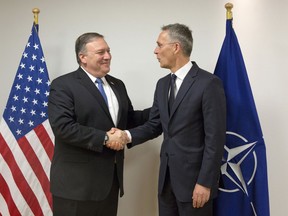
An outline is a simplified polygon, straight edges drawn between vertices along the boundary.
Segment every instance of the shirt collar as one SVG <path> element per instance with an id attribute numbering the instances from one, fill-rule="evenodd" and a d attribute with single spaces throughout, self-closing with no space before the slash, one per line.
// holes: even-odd
<path id="1" fill-rule="evenodd" d="M 97 78 L 92 75 L 85 70 L 82 66 L 80 66 L 83 70 L 88 76 L 91 80 L 94 84 L 95 83 Z M 101 78 L 104 84 L 104 86 L 107 82 L 105 78 L 106 77 L 103 77 Z"/>
<path id="2" fill-rule="evenodd" d="M 177 77 L 178 78 L 182 80 L 184 80 L 185 77 L 192 67 L 192 62 L 189 61 L 189 62 L 179 69 L 174 73 Z"/>

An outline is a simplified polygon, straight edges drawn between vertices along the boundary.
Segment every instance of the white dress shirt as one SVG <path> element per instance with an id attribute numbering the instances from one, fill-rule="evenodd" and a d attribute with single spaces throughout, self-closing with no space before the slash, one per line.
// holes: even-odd
<path id="1" fill-rule="evenodd" d="M 176 97 L 178 92 L 182 84 L 184 79 L 192 67 L 192 62 L 189 61 L 189 62 L 179 69 L 173 74 L 175 74 L 177 78 L 176 77 L 175 83 L 176 87 L 174 92 L 175 94 L 175 99 Z"/>
<path id="2" fill-rule="evenodd" d="M 105 93 L 107 97 L 108 103 L 108 108 L 114 124 L 116 128 L 118 123 L 118 118 L 119 104 L 116 96 L 111 87 L 105 78 L 106 77 L 102 77 L 101 79 L 103 82 L 103 86 Z M 91 80 L 97 87 L 98 89 L 98 84 L 96 84 L 96 80 L 97 78 L 93 76 L 89 73 L 82 67 L 80 67 L 84 70 Z"/>

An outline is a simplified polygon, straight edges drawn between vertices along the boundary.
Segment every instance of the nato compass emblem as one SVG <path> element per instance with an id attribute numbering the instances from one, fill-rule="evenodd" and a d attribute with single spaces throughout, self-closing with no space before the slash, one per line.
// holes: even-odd
<path id="1" fill-rule="evenodd" d="M 234 132 L 226 131 L 226 144 L 224 147 L 224 154 L 222 159 L 221 174 L 221 183 L 219 189 L 220 191 L 228 193 L 234 193 L 238 192 L 244 193 L 248 200 L 249 198 L 249 186 L 253 181 L 257 168 L 257 156 L 254 148 L 256 145 L 257 141 L 253 142 L 250 142 L 242 136 Z M 254 215 L 257 215 L 254 206 L 252 202 L 250 202 L 252 208 L 254 212 Z"/>

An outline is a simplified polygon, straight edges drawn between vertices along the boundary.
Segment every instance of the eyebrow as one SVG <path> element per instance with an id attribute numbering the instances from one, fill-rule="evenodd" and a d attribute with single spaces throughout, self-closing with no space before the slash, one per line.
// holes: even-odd
<path id="1" fill-rule="evenodd" d="M 96 50 L 95 51 L 94 53 L 98 54 L 97 53 L 110 52 L 110 48 L 104 49 L 106 48 L 102 49 Z"/>

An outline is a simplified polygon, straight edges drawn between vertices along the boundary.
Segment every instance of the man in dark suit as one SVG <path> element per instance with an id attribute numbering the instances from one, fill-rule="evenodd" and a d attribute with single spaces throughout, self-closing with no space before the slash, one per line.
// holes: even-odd
<path id="1" fill-rule="evenodd" d="M 79 68 L 75 71 L 55 79 L 51 84 L 48 109 L 50 123 L 55 136 L 55 148 L 51 168 L 51 191 L 53 195 L 53 216 L 117 216 L 118 196 L 123 196 L 123 168 L 124 152 L 120 133 L 111 134 L 109 130 L 113 127 L 125 129 L 137 126 L 144 123 L 149 117 L 149 109 L 143 111 L 134 111 L 123 82 L 109 75 L 111 58 L 110 49 L 103 36 L 97 33 L 85 33 L 76 40 L 75 49 Z M 115 141 L 116 136 L 120 141 L 115 143 L 114 150 L 107 147 L 109 143 Z"/>
<path id="2" fill-rule="evenodd" d="M 224 148 L 226 125 L 226 105 L 224 91 L 220 79 L 210 73 L 203 70 L 194 62 L 190 62 L 190 57 L 193 42 L 191 30 L 187 26 L 180 24 L 172 24 L 163 27 L 157 41 L 157 46 L 154 52 L 162 68 L 170 69 L 171 73 L 158 81 L 155 92 L 153 105 L 151 109 L 149 120 L 142 126 L 127 131 L 131 142 L 130 147 L 144 142 L 158 136 L 163 132 L 164 138 L 161 149 L 160 158 L 159 184 L 158 189 L 159 211 L 160 216 L 208 216 L 212 215 L 212 203 L 217 193 L 220 170 L 221 160 Z M 168 104 L 171 104 L 170 109 Z"/>

